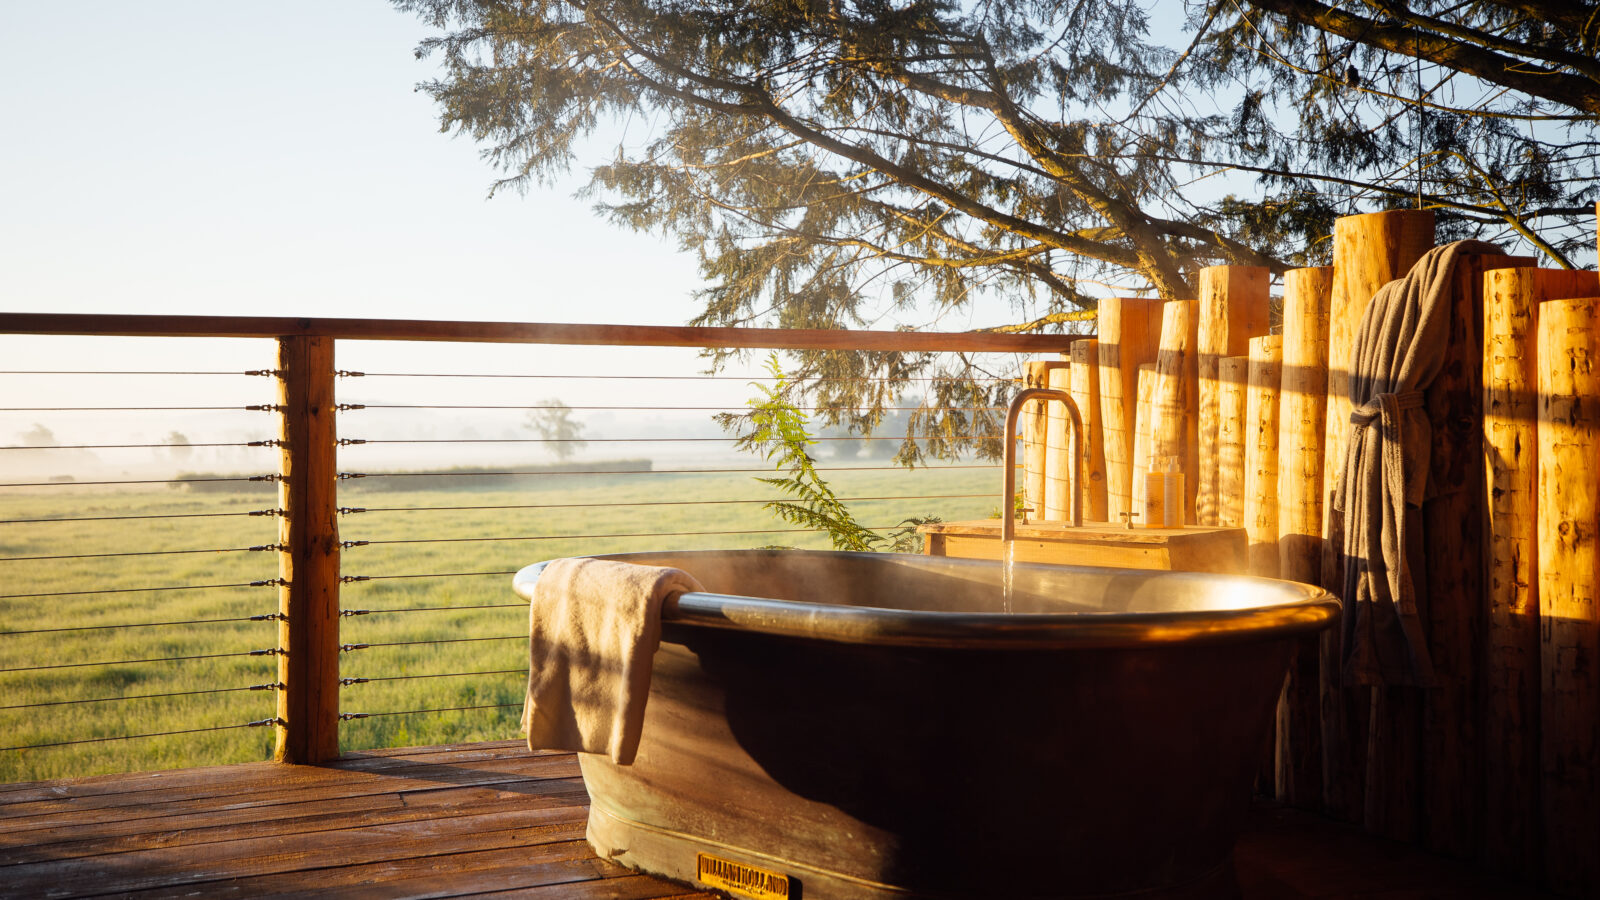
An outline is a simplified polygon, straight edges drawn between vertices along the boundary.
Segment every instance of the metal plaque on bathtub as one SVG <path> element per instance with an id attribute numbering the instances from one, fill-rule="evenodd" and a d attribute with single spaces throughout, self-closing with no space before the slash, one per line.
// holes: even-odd
<path id="1" fill-rule="evenodd" d="M 788 876 L 746 864 L 740 863 L 703 853 L 697 853 L 697 877 L 700 882 L 710 887 L 754 900 L 787 900 L 790 896 L 790 885 Z"/>

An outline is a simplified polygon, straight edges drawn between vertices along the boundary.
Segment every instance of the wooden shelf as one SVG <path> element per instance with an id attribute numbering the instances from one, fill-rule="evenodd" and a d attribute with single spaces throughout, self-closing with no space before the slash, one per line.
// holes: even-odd
<path id="1" fill-rule="evenodd" d="M 1015 558 L 1019 561 L 1145 569 L 1241 574 L 1247 571 L 1246 534 L 1243 528 L 1200 527 L 1147 528 L 1092 524 L 1079 527 L 1057 522 L 1017 523 Z M 1002 559 L 1003 552 L 999 541 L 1001 524 L 998 519 L 928 524 L 918 528 L 925 538 L 925 552 L 930 555 L 978 559 Z"/>

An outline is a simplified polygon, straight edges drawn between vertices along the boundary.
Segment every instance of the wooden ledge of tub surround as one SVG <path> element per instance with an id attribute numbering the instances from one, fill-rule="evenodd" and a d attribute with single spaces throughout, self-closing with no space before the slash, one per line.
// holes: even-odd
<path id="1" fill-rule="evenodd" d="M 1063 522 L 1019 522 L 1016 526 L 1015 560 L 1025 562 L 1233 574 L 1248 572 L 1246 533 L 1243 528 L 1196 526 L 1177 528 L 1150 528 L 1092 523 L 1077 528 Z M 928 555 L 976 559 L 1002 559 L 999 519 L 936 523 L 919 526 Z"/>

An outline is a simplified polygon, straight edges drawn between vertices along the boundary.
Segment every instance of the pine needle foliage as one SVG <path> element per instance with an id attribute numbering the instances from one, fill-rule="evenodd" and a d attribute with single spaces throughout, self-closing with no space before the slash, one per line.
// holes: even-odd
<path id="1" fill-rule="evenodd" d="M 1440 238 L 1480 237 L 1560 266 L 1588 265 L 1600 161 L 1600 3 L 1590 0 L 568 0 L 391 0 L 435 29 L 417 51 L 440 62 L 439 76 L 419 86 L 439 104 L 441 129 L 470 137 L 502 175 L 495 188 L 521 189 L 584 167 L 596 213 L 625 228 L 668 235 L 698 259 L 705 283 L 692 324 L 853 330 L 889 322 L 1013 331 L 1088 333 L 1098 296 L 1144 292 L 1175 300 L 1194 296 L 1199 268 L 1221 264 L 1263 265 L 1273 273 L 1329 262 L 1335 217 L 1417 205 L 1436 211 Z M 974 361 L 924 353 L 795 352 L 791 379 L 822 422 L 867 434 L 914 378 L 980 382 L 988 373 Z M 955 410 L 930 389 L 916 427 L 922 453 L 989 453 L 949 418 Z M 713 370 L 737 351 L 709 351 Z"/>

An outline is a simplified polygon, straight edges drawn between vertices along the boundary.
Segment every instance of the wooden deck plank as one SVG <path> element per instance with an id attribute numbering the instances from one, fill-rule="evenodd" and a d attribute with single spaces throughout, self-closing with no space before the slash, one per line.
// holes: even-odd
<path id="1" fill-rule="evenodd" d="M 355 819 L 370 827 L 423 819 L 482 814 L 534 807 L 585 806 L 588 796 L 580 778 L 519 782 L 517 790 L 501 790 L 494 787 L 446 788 L 399 793 L 296 802 L 263 807 L 240 807 L 107 822 L 84 822 L 33 831 L 0 835 L 0 848 L 9 862 L 17 863 L 208 843 L 243 838 L 310 834 L 348 828 Z"/>
<path id="2" fill-rule="evenodd" d="M 583 839 L 588 800 L 571 754 L 531 754 L 518 741 L 361 754 L 318 768 L 257 764 L 20 785 L 0 796 L 0 808 L 31 811 L 0 820 L 0 898 L 102 896 L 239 898 L 317 896 L 348 898 L 610 898 L 614 900 L 711 899 L 711 893 L 637 874 L 596 857 Z M 1254 900 L 1360 896 L 1404 900 L 1443 896 L 1536 898 L 1544 895 L 1412 847 L 1380 840 L 1308 814 L 1282 808 L 1257 810 L 1236 854 L 1242 898 Z"/>
<path id="3" fill-rule="evenodd" d="M 319 833 L 310 838 L 295 836 L 247 839 L 20 864 L 0 870 L 8 879 L 38 885 L 40 897 L 77 897 L 104 891 L 108 883 L 115 883 L 117 893 L 183 884 L 194 884 L 331 867 L 412 860 L 484 849 L 528 846 L 583 839 L 587 815 L 584 808 L 567 806 L 433 820 L 423 820 L 378 827 L 360 826 L 335 832 Z"/>
<path id="4" fill-rule="evenodd" d="M 51 796 L 65 796 L 67 792 L 74 796 L 84 796 L 96 793 L 115 793 L 213 781 L 223 774 L 232 777 L 247 767 L 263 767 L 270 771 L 280 767 L 268 761 L 257 763 L 241 763 L 51 779 L 0 785 L 0 806 L 11 801 L 11 794 L 24 791 L 46 792 Z M 329 763 L 330 767 L 358 766 L 372 759 L 503 757 L 510 751 L 520 751 L 528 755 L 562 756 L 562 751 L 527 751 L 523 740 L 507 740 L 418 747 L 376 749 L 350 752 Z"/>
<path id="5" fill-rule="evenodd" d="M 395 767 L 423 763 L 447 764 L 483 760 L 499 760 L 514 757 L 570 759 L 572 755 L 556 751 L 528 751 L 522 742 L 495 742 L 484 744 L 429 748 L 403 748 L 409 752 L 387 751 L 367 751 L 348 754 L 323 766 L 287 768 L 274 762 L 240 763 L 195 768 L 92 776 L 80 779 L 62 779 L 7 785 L 0 793 L 0 817 L 10 806 L 31 802 L 132 794 L 147 791 L 167 792 L 186 787 L 214 787 L 244 781 L 276 781 L 287 771 L 321 772 L 330 769 L 346 771 L 385 771 Z"/>
<path id="6" fill-rule="evenodd" d="M 633 873 L 617 865 L 592 857 L 585 843 L 577 842 L 572 859 L 533 859 L 526 856 L 507 860 L 499 866 L 479 868 L 475 860 L 462 860 L 463 868 L 457 868 L 457 857 L 449 858 L 449 871 L 408 872 L 406 878 L 376 882 L 353 882 L 354 872 L 334 871 L 338 883 L 330 885 L 319 879 L 318 895 L 346 900 L 389 900 L 400 896 L 412 900 L 448 900 L 467 897 L 507 897 L 614 898 L 618 900 L 651 900 L 668 897 L 714 897 L 690 887 Z M 268 898 L 288 898 L 298 895 L 292 886 L 284 893 L 263 895 Z"/>
<path id="7" fill-rule="evenodd" d="M 180 786 L 168 791 L 143 790 L 130 793 L 105 793 L 90 796 L 28 801 L 0 807 L 0 834 L 72 821 L 93 810 L 101 820 L 123 817 L 140 818 L 158 814 L 172 814 L 226 802 L 238 806 L 263 806 L 296 800 L 359 796 L 448 785 L 482 785 L 545 778 L 565 778 L 578 776 L 576 761 L 571 754 L 559 756 L 489 758 L 473 761 L 470 767 L 448 763 L 435 764 L 385 760 L 380 768 L 285 766 L 274 764 L 245 764 L 251 771 L 224 778 L 213 784 Z M 255 771 L 259 765 L 274 770 L 276 775 Z"/>
<path id="8" fill-rule="evenodd" d="M 647 876 L 632 875 L 598 882 L 541 886 L 510 891 L 461 895 L 479 900 L 506 900 L 510 898 L 559 898 L 563 900 L 664 900 L 686 898 L 716 900 L 719 895 L 667 882 Z"/>
<path id="9" fill-rule="evenodd" d="M 565 755 L 563 751 L 552 751 L 546 750 L 528 751 L 525 737 L 498 741 L 478 741 L 439 745 L 395 748 L 379 748 L 346 753 L 335 763 L 350 759 L 374 757 L 393 758 L 446 755 L 484 752 L 504 755 L 508 752 L 536 755 Z"/>
<path id="10" fill-rule="evenodd" d="M 493 891 L 517 890 L 548 885 L 571 885 L 578 882 L 610 880 L 634 875 L 622 867 L 597 859 L 582 838 L 527 847 L 514 847 L 292 871 L 205 883 L 199 891 L 194 884 L 166 886 L 128 895 L 143 900 L 163 900 L 202 894 L 209 900 L 232 900 L 303 897 L 313 890 L 318 896 L 408 898 L 455 897 L 486 889 Z M 662 889 L 684 890 L 681 886 L 660 882 Z"/>

